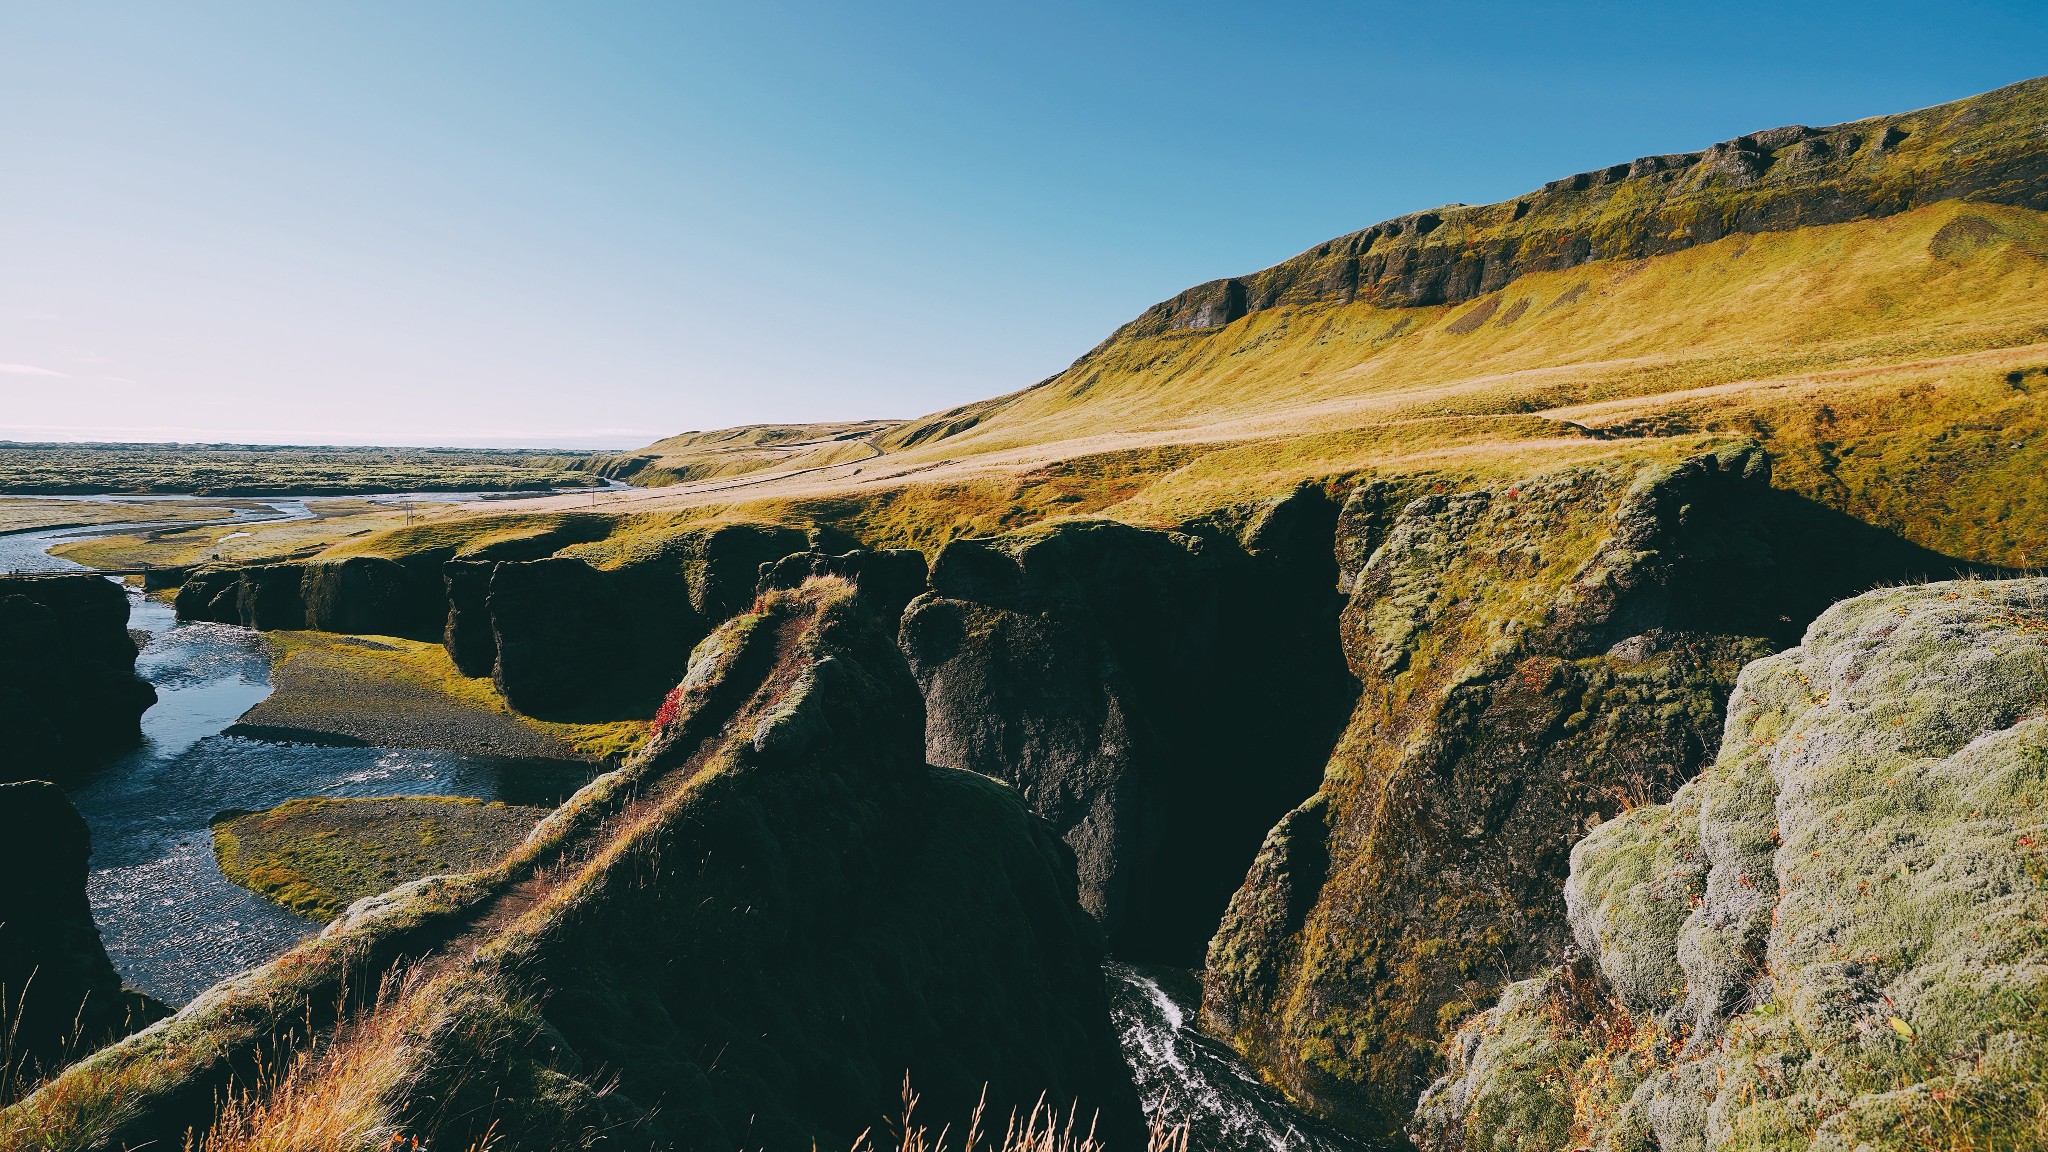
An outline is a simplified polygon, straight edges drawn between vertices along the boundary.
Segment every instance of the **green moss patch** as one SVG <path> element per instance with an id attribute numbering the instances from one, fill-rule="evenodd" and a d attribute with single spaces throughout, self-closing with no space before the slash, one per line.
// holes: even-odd
<path id="1" fill-rule="evenodd" d="M 296 799 L 262 812 L 224 814 L 213 826 L 215 856 L 227 878 L 310 919 L 329 920 L 341 914 L 353 901 L 428 875 L 468 873 L 490 867 L 523 838 L 547 811 L 464 798 L 407 797 L 382 799 Z"/>
<path id="2" fill-rule="evenodd" d="M 498 695 L 489 680 L 462 677 L 440 645 L 394 637 L 349 636 L 309 631 L 266 632 L 278 658 L 272 673 L 273 693 L 242 716 L 234 731 L 254 737 L 441 750 L 516 758 L 618 761 L 639 745 L 648 728 L 642 721 L 578 724 L 546 723 L 515 714 Z"/>

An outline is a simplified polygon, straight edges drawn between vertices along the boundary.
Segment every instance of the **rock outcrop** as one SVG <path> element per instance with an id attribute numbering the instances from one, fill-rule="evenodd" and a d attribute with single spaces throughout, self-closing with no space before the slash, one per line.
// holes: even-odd
<path id="1" fill-rule="evenodd" d="M 0 1051 L 13 1066 L 0 1069 L 0 1105 L 7 1104 L 9 1091 L 57 1069 L 68 1056 L 81 1054 L 158 1016 L 162 1009 L 138 994 L 125 991 L 104 950 L 85 892 L 90 841 L 86 824 L 59 787 L 43 780 L 0 784 L 0 1039 Z"/>
<path id="2" fill-rule="evenodd" d="M 826 551 L 813 539 L 811 550 L 793 553 L 761 566 L 757 596 L 776 590 L 800 588 L 806 580 L 818 577 L 834 577 L 846 580 L 858 590 L 862 599 L 882 620 L 894 626 L 910 602 L 928 589 L 929 568 L 923 554 L 913 549 L 851 549 L 839 552 Z"/>
<path id="3" fill-rule="evenodd" d="M 1484 206 L 1454 205 L 1392 219 L 1331 241 L 1262 272 L 1201 284 L 1151 308 L 1110 339 L 1221 327 L 1251 312 L 1290 305 L 1365 300 L 1389 306 L 1455 303 L 1497 290 L 1525 273 L 1569 268 L 1592 260 L 1636 259 L 1672 252 L 1739 233 L 1768 232 L 1887 216 L 1944 200 L 1960 198 L 2048 209 L 2048 157 L 2037 144 L 2037 125 L 2048 105 L 2048 80 L 2035 79 L 1948 105 L 1822 128 L 1790 126 L 1745 135 L 1698 152 L 1651 156 L 1558 180 L 1510 201 Z"/>
<path id="4" fill-rule="evenodd" d="M 963 1123 L 985 1090 L 994 1122 L 1045 1097 L 1121 1150 L 1144 1146 L 1138 1102 L 1109 1020 L 1097 930 L 1077 904 L 1072 857 L 1008 788 L 975 774 L 925 765 L 922 699 L 897 647 L 843 581 L 812 581 L 799 591 L 774 593 L 703 641 L 642 754 L 583 790 L 489 873 L 426 879 L 364 902 L 294 953 L 212 990 L 172 1021 L 102 1052 L 0 1118 L 0 1140 L 59 1150 L 182 1142 L 188 1129 L 257 1144 L 287 1131 L 341 1133 L 343 1143 L 518 1148 L 840 1148 L 897 1113 L 907 1073 L 931 1121 Z M 375 997 L 345 995 L 396 965 L 406 974 Z M 285 1082 L 258 1073 L 295 1049 L 308 1055 Z M 216 1111 L 225 1089 L 263 1105 Z"/>
<path id="5" fill-rule="evenodd" d="M 491 581 L 496 565 L 488 561 L 452 560 L 443 566 L 444 586 L 448 608 L 443 634 L 443 644 L 456 668 L 465 676 L 475 678 L 491 676 L 497 661 L 496 636 L 491 622 L 488 601 Z"/>
<path id="6" fill-rule="evenodd" d="M 744 610 L 752 603 L 761 567 L 806 546 L 804 533 L 788 527 L 741 523 L 668 536 L 603 567 L 572 555 L 497 563 L 491 572 L 485 603 L 492 631 L 493 677 L 509 704 L 528 715 L 558 717 L 649 706 L 681 677 L 689 649 L 720 622 Z M 459 667 L 480 665 L 482 643 L 463 635 L 450 650 Z M 458 572 L 473 606 L 476 572 Z"/>
<path id="7" fill-rule="evenodd" d="M 912 602 L 900 638 L 927 698 L 926 755 L 934 762 L 1010 781 L 1063 836 L 1079 858 L 1083 904 L 1105 927 L 1117 955 L 1193 965 L 1270 823 L 1312 791 L 1354 690 L 1335 643 L 1336 592 L 1329 540 L 1338 508 L 1319 489 L 1308 488 L 1234 526 L 1242 538 L 1209 523 L 1197 535 L 1078 520 L 995 540 L 955 542 L 932 567 L 933 592 Z"/>
<path id="8" fill-rule="evenodd" d="M 437 573 L 429 573 L 426 563 L 407 563 L 380 557 L 350 557 L 297 562 L 200 569 L 187 575 L 174 602 L 179 619 L 233 624 L 261 630 L 314 629 L 324 631 L 439 639 L 446 605 Z"/>
<path id="9" fill-rule="evenodd" d="M 1346 567 L 1360 563 L 1342 619 L 1344 651 L 1364 690 L 1316 795 L 1274 826 L 1208 949 L 1205 1015 L 1296 1098 L 1368 1135 L 1393 1135 L 1439 1069 L 1438 1040 L 1509 981 L 1556 963 L 1570 939 L 1561 892 L 1570 847 L 1592 823 L 1667 797 L 1714 755 L 1725 703 L 1741 665 L 1795 641 L 1800 627 L 1835 599 L 1885 580 L 1954 570 L 1945 560 L 1768 486 L 1768 461 L 1754 448 L 1733 448 L 1673 465 L 1576 467 L 1489 489 L 1431 493 L 1400 506 L 1375 484 L 1354 492 L 1343 526 L 1364 542 L 1338 545 Z"/>
<path id="10" fill-rule="evenodd" d="M 529 715 L 561 720 L 646 714 L 681 674 L 689 648 L 720 622 L 745 609 L 753 598 L 762 567 L 807 546 L 802 531 L 777 525 L 741 523 L 655 535 L 625 548 L 580 555 L 576 547 L 603 539 L 611 524 L 599 518 L 577 515 L 521 533 L 497 524 L 483 543 L 460 552 L 445 544 L 395 558 L 358 556 L 195 570 L 183 581 L 176 602 L 179 618 L 227 623 L 265 630 L 299 628 L 441 641 L 465 676 L 491 676 L 509 704 Z M 900 556 L 882 566 L 900 579 Z"/>
<path id="11" fill-rule="evenodd" d="M 2048 1044 L 2040 1009 L 2048 1000 L 2048 867 L 2042 827 L 2048 757 L 2048 580 L 1948 583 L 1873 592 L 1838 605 L 1814 623 L 1801 645 L 1743 671 L 1718 760 L 1665 804 L 1637 808 L 1600 825 L 1573 850 L 1566 899 L 1576 956 L 1508 990 L 1497 1006 L 1469 1021 L 1448 1047 L 1452 1068 L 1424 1097 L 1413 1127 L 1417 1143 L 1434 1150 L 1609 1148 L 1700 1152 L 1728 1148 L 1898 1149 L 2039 1147 L 2048 1142 Z"/>
<path id="12" fill-rule="evenodd" d="M 0 576 L 0 782 L 70 776 L 141 740 L 140 717 L 157 699 L 154 688 L 134 673 L 138 645 L 127 627 L 129 604 L 121 587 L 95 575 Z"/>

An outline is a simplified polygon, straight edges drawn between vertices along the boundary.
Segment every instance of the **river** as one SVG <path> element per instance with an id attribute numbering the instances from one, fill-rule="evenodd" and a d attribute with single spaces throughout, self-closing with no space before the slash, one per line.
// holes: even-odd
<path id="1" fill-rule="evenodd" d="M 156 687 L 159 702 L 143 715 L 143 745 L 103 767 L 69 793 L 92 831 L 88 895 L 110 957 L 127 984 L 177 1006 L 188 1002 L 213 983 L 278 955 L 319 928 L 234 884 L 219 873 L 212 851 L 210 821 L 221 809 L 262 809 L 298 796 L 462 795 L 533 804 L 557 803 L 588 777 L 582 769 L 427 751 L 259 742 L 221 734 L 269 691 L 270 649 L 257 632 L 224 624 L 177 622 L 170 606 L 130 590 L 130 628 L 147 633 L 136 670 Z M 1224 1046 L 1194 1029 L 1196 992 L 1189 974 L 1110 963 L 1105 969 L 1115 1025 L 1148 1114 L 1191 1127 L 1191 1146 L 1209 1152 L 1361 1152 L 1366 1146 L 1301 1115 Z M 130 524 L 0 534 L 0 571 L 88 571 L 46 550 L 69 540 L 153 527 Z M 310 517 L 304 500 L 276 499 L 217 523 L 229 532 L 239 523 Z"/>
<path id="2" fill-rule="evenodd" d="M 461 795 L 528 803 L 554 803 L 589 777 L 584 770 L 430 751 L 259 742 L 220 734 L 269 692 L 269 646 L 253 631 L 228 625 L 177 622 L 170 606 L 130 591 L 130 628 L 148 633 L 136 670 L 156 687 L 159 702 L 143 715 L 143 744 L 104 766 L 69 792 L 92 832 L 88 895 L 109 956 L 127 984 L 178 1006 L 227 976 L 271 959 L 320 927 L 227 881 L 212 854 L 210 821 L 221 809 L 263 809 L 297 796 Z M 69 540 L 148 527 L 131 523 L 0 535 L 0 571 L 87 571 L 46 550 Z M 228 532 L 234 524 L 309 516 L 304 500 L 264 500 L 267 513 L 249 512 L 219 523 Z"/>

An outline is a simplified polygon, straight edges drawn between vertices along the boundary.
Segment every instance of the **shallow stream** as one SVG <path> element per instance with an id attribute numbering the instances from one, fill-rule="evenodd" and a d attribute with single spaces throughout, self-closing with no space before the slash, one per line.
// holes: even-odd
<path id="1" fill-rule="evenodd" d="M 130 629 L 148 633 L 136 670 L 156 687 L 159 702 L 143 715 L 144 744 L 101 768 L 69 792 L 92 831 L 88 894 L 110 958 L 127 984 L 173 1004 L 183 1004 L 226 976 L 269 960 L 319 928 L 225 879 L 218 869 L 211 848 L 210 820 L 223 809 L 259 810 L 298 796 L 461 795 L 523 803 L 556 803 L 589 777 L 584 769 L 430 751 L 269 743 L 221 735 L 242 713 L 269 694 L 270 649 L 257 632 L 229 625 L 177 622 L 169 606 L 130 591 Z M 0 535 L 0 571 L 86 571 L 82 566 L 45 551 L 68 540 L 139 529 L 137 524 Z M 310 516 L 301 500 L 264 501 L 272 515 L 246 514 L 220 525 Z"/>

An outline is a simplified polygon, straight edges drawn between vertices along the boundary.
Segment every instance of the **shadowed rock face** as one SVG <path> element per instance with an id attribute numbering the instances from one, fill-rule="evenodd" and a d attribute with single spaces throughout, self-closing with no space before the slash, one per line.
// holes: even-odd
<path id="1" fill-rule="evenodd" d="M 1315 797 L 1273 828 L 1209 947 L 1205 1014 L 1297 1098 L 1370 1134 L 1395 1134 L 1438 1067 L 1437 1040 L 1511 979 L 1554 963 L 1570 938 L 1561 893 L 1570 847 L 1590 824 L 1633 805 L 1665 799 L 1714 755 L 1726 698 L 1742 665 L 1796 640 L 1800 627 L 1836 598 L 1887 580 L 1953 571 L 1954 564 L 1770 487 L 1762 453 L 1737 449 L 1671 466 L 1570 469 L 1491 489 L 1424 495 L 1389 518 L 1387 492 L 1361 488 L 1343 522 L 1373 546 L 1339 546 L 1339 556 L 1363 555 L 1342 620 L 1343 647 L 1364 691 Z"/>
<path id="2" fill-rule="evenodd" d="M 126 628 L 130 607 L 120 586 L 93 575 L 0 577 L 0 782 L 72 774 L 140 741 L 140 715 L 157 700 L 153 687 L 135 675 L 136 643 Z"/>
<path id="3" fill-rule="evenodd" d="M 124 991 L 102 945 L 85 892 L 89 843 L 87 825 L 58 786 L 44 781 L 0 784 L 0 1005 L 0 1036 L 11 1030 L 17 1084 L 23 1072 L 54 1071 L 67 1055 L 82 1055 L 152 1015 L 142 997 Z M 0 1075 L 0 1094 L 11 1080 Z"/>
<path id="4" fill-rule="evenodd" d="M 571 718 L 648 708 L 681 677 L 691 647 L 718 623 L 749 607 L 763 566 L 805 546 L 804 533 L 782 526 L 737 524 L 677 536 L 619 566 L 603 569 L 564 555 L 491 566 L 485 603 L 491 638 L 487 645 L 475 619 L 477 585 L 486 579 L 477 567 L 451 565 L 446 569 L 450 601 L 446 639 L 459 668 L 481 667 L 486 649 L 492 656 L 491 674 L 510 705 L 529 715 Z"/>
<path id="5" fill-rule="evenodd" d="M 497 659 L 496 637 L 492 627 L 488 604 L 490 583 L 496 564 L 486 561 L 450 561 L 443 566 L 444 585 L 448 604 L 448 612 L 442 642 L 458 670 L 467 677 L 483 677 L 492 675 Z"/>
<path id="6" fill-rule="evenodd" d="M 1267 826 L 1312 790 L 1352 688 L 1333 640 L 1336 603 L 1329 540 L 1336 509 L 1318 490 L 1307 490 L 1259 514 L 1240 541 L 1210 524 L 1200 536 L 1101 523 L 1071 523 L 1024 536 L 949 545 L 933 567 L 933 592 L 912 602 L 900 638 L 927 698 L 926 754 L 932 761 L 1009 781 L 1057 828 L 1080 860 L 1082 903 L 1105 927 L 1117 955 L 1192 964 Z"/>
<path id="7" fill-rule="evenodd" d="M 2040 766 L 2048 759 L 2048 582 L 1943 583 L 1869 593 L 1834 607 L 1813 624 L 1800 647 L 1748 666 L 1730 704 L 1727 734 L 1716 762 L 1664 804 L 1638 808 L 1600 825 L 1573 849 L 1565 900 L 1575 952 L 1564 964 L 1508 988 L 1497 1006 L 1471 1019 L 1449 1047 L 1452 1066 L 1417 1109 L 1412 1135 L 1431 1152 L 1563 1146 L 1666 1149 L 2041 1147 L 2048 1052 L 2039 1010 L 2048 992 L 2040 929 L 2048 910 L 2039 827 L 2048 792 Z"/>
<path id="8" fill-rule="evenodd" d="M 553 558 L 497 565 L 489 578 L 488 608 L 492 627 L 493 676 L 498 690 L 512 707 L 528 715 L 569 716 L 617 697 L 631 671 L 623 656 L 639 654 L 626 604 L 608 575 L 577 559 Z"/>
<path id="9" fill-rule="evenodd" d="M 809 592 L 771 607 L 755 643 L 779 645 L 775 665 L 734 731 L 738 741 L 665 831 L 645 846 L 645 864 L 605 883 L 603 911 L 572 915 L 539 956 L 531 978 L 549 991 L 546 1022 L 590 1075 L 621 1077 L 609 1113 L 660 1105 L 634 1122 L 688 1147 L 803 1148 L 842 1145 L 887 1112 L 909 1074 L 929 1116 L 964 1117 L 985 1088 L 997 1116 L 1029 1105 L 1041 1092 L 1064 1108 L 1077 1101 L 1121 1147 L 1142 1147 L 1135 1096 L 1109 1024 L 1095 929 L 1075 903 L 1072 858 L 1007 789 L 969 773 L 924 766 L 921 701 L 899 653 L 867 614 Z M 719 716 L 685 708 L 675 730 L 713 732 Z M 688 739 L 658 744 L 654 759 L 679 763 L 699 749 Z M 748 678 L 760 651 L 733 663 L 735 680 Z M 702 699 L 714 690 L 693 670 Z"/>
<path id="10" fill-rule="evenodd" d="M 175 603 L 178 618 L 232 624 L 263 630 L 314 629 L 324 631 L 437 639 L 445 608 L 438 577 L 423 575 L 424 567 L 376 557 L 349 558 L 197 570 L 181 584 Z"/>

